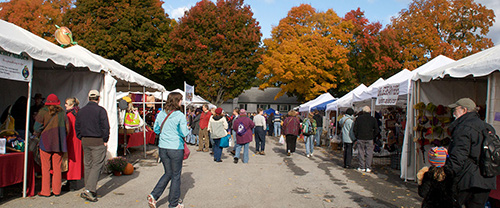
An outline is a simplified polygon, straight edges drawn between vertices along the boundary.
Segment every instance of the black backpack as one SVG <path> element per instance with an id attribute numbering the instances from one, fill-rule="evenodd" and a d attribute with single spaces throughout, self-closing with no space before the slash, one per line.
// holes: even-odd
<path id="1" fill-rule="evenodd" d="M 481 148 L 481 152 L 479 166 L 481 175 L 485 177 L 494 177 L 500 174 L 500 138 L 496 135 L 493 127 L 485 122 L 485 127 L 483 131 L 483 135 L 484 139 Z"/>

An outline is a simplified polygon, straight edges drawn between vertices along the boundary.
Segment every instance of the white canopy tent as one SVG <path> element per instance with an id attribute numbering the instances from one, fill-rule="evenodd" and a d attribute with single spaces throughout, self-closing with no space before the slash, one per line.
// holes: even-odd
<path id="1" fill-rule="evenodd" d="M 311 108 L 315 106 L 326 102 L 335 99 L 331 94 L 327 92 L 310 101 L 307 102 L 299 106 L 299 112 L 309 112 Z"/>
<path id="2" fill-rule="evenodd" d="M 459 60 L 430 70 L 417 72 L 412 79 L 415 84 L 414 90 L 410 107 L 420 102 L 446 105 L 450 104 L 463 97 L 468 97 L 474 100 L 478 106 L 486 107 L 486 121 L 494 126 L 497 131 L 500 130 L 500 122 L 495 120 L 495 112 L 500 111 L 500 95 L 498 90 L 500 87 L 500 71 L 500 47 L 496 46 L 489 49 L 482 51 Z M 423 161 L 424 155 L 420 152 L 415 150 L 416 146 L 413 139 L 417 133 L 411 130 L 415 122 L 414 117 L 414 110 L 409 110 L 408 113 L 412 113 L 407 122 L 408 129 L 405 133 L 404 146 L 401 162 L 401 173 L 400 177 L 406 180 L 414 180 L 416 175 L 416 171 L 427 163 Z"/>
<path id="3" fill-rule="evenodd" d="M 118 128 L 117 123 L 116 89 L 119 83 L 128 88 L 141 86 L 165 91 L 164 87 L 147 79 L 111 60 L 108 60 L 92 53 L 80 46 L 74 46 L 68 49 L 64 49 L 11 23 L 0 20 L 0 49 L 15 54 L 25 55 L 33 59 L 33 67 L 32 78 L 27 85 L 24 83 L 7 79 L 0 79 L 0 83 L 4 88 L 2 92 L 4 99 L 0 100 L 0 108 L 3 109 L 14 102 L 20 95 L 27 95 L 28 99 L 26 125 L 26 133 L 30 122 L 30 113 L 31 89 L 34 88 L 36 92 L 40 92 L 46 95 L 52 93 L 56 94 L 62 102 L 69 97 L 77 97 L 81 102 L 81 106 L 86 105 L 88 93 L 91 89 L 98 89 L 101 93 L 100 105 L 106 108 L 110 125 L 110 140 L 108 143 L 108 156 L 116 156 Z M 23 197 L 25 197 L 26 179 L 24 183 Z M 25 156 L 25 161 L 27 161 L 27 150 Z M 30 141 L 26 139 L 26 146 Z"/>
<path id="4" fill-rule="evenodd" d="M 335 111 L 339 109 L 340 108 L 345 108 L 352 107 L 353 102 L 354 94 L 359 94 L 368 88 L 363 84 L 361 84 L 351 91 L 345 95 L 333 102 L 329 104 L 327 104 L 326 109 L 326 111 Z"/>

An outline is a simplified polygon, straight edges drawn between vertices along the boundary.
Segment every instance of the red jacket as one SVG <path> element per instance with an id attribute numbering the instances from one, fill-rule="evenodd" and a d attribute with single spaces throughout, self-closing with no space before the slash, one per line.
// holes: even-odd
<path id="1" fill-rule="evenodd" d="M 212 115 L 210 111 L 205 112 L 207 113 L 203 112 L 201 114 L 199 123 L 200 125 L 200 129 L 206 129 L 208 126 L 209 120 Z"/>

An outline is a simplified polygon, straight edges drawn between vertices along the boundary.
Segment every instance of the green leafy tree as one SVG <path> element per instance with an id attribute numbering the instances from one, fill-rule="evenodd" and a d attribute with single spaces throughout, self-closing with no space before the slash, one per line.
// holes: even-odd
<path id="1" fill-rule="evenodd" d="M 78 43 L 93 52 L 107 58 L 116 60 L 125 66 L 162 84 L 167 88 L 178 88 L 182 86 L 183 80 L 182 74 L 175 69 L 174 65 L 168 62 L 171 57 L 168 45 L 168 37 L 175 24 L 174 20 L 170 19 L 161 6 L 164 3 L 160 0 L 110 0 L 106 1 L 98 0 L 78 0 L 75 4 L 76 7 L 68 11 L 64 18 L 67 25 L 72 31 L 75 39 Z"/>
<path id="2" fill-rule="evenodd" d="M 297 7 L 293 7 L 288 13 L 288 16 L 281 20 L 278 26 L 274 27 L 272 31 L 272 37 L 264 40 L 265 49 L 265 53 L 263 57 L 263 64 L 259 66 L 257 78 L 265 80 L 265 83 L 260 85 L 260 88 L 265 88 L 273 86 L 277 86 L 281 88 L 281 92 L 276 95 L 275 99 L 285 94 L 292 96 L 297 96 L 298 100 L 305 101 L 310 100 L 331 89 L 345 90 L 349 87 L 344 84 L 346 80 L 351 78 L 351 69 L 348 64 L 349 43 L 353 40 L 350 31 L 353 25 L 348 21 L 344 21 L 331 9 L 325 12 L 318 12 L 308 4 L 303 4 Z"/>
<path id="3" fill-rule="evenodd" d="M 54 25 L 61 25 L 64 13 L 73 5 L 71 0 L 54 0 L 50 1 L 46 0 L 11 0 L 6 2 L 0 2 L 0 19 L 13 23 L 29 31 L 54 43 L 57 43 L 53 34 L 57 29 Z"/>
<path id="4" fill-rule="evenodd" d="M 431 59 L 439 55 L 444 55 L 457 60 L 477 52 L 493 46 L 491 39 L 485 37 L 493 23 L 495 16 L 493 10 L 489 9 L 473 0 L 413 0 L 410 4 L 408 9 L 404 9 L 400 11 L 398 16 L 392 19 L 392 24 L 389 26 L 396 31 L 398 41 L 402 47 L 401 53 L 402 55 L 401 62 L 405 68 L 412 70 L 425 63 Z"/>
<path id="5" fill-rule="evenodd" d="M 180 19 L 179 24 L 171 34 L 171 50 L 174 55 L 174 63 L 190 76 L 195 85 L 196 93 L 218 105 L 228 99 L 234 98 L 250 87 L 255 80 L 256 70 L 261 60 L 259 48 L 261 33 L 257 21 L 253 18 L 253 14 L 249 6 L 244 4 L 243 0 L 218 0 L 216 4 L 207 0 L 202 0 L 193 7 Z"/>

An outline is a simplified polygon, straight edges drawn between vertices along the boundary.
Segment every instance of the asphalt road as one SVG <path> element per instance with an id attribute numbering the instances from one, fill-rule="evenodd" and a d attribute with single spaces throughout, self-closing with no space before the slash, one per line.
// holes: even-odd
<path id="1" fill-rule="evenodd" d="M 415 182 L 405 182 L 399 178 L 399 171 L 391 169 L 385 158 L 375 158 L 374 163 L 374 169 L 372 173 L 362 173 L 355 170 L 342 168 L 341 150 L 331 150 L 325 147 L 315 149 L 313 157 L 309 158 L 305 157 L 304 143 L 298 142 L 297 153 L 289 157 L 285 155 L 285 147 L 277 142 L 277 138 L 267 136 L 265 156 L 254 154 L 254 141 L 250 145 L 250 159 L 248 164 L 239 163 L 234 165 L 232 156 L 225 148 L 223 152 L 223 163 L 215 163 L 209 153 L 193 151 L 198 147 L 190 146 L 192 152 L 189 159 L 185 160 L 182 172 L 181 196 L 186 207 L 226 207 L 230 208 L 271 207 L 377 207 L 385 208 L 390 207 L 420 207 L 421 198 L 417 194 L 417 187 Z M 131 175 L 115 176 L 103 173 L 98 185 L 99 201 L 95 203 L 87 202 L 79 197 L 81 190 L 65 192 L 59 197 L 34 197 L 22 198 L 16 193 L 3 193 L 7 196 L 0 200 L 0 207 L 148 207 L 146 197 L 151 191 L 163 173 L 163 168 L 155 158 L 156 147 L 149 145 L 147 159 L 140 148 L 131 149 L 132 154 L 128 156 L 129 161 L 134 162 L 135 172 Z M 158 207 L 168 207 L 168 188 L 158 201 Z M 7 192 L 17 191 L 17 188 L 8 188 Z"/>

